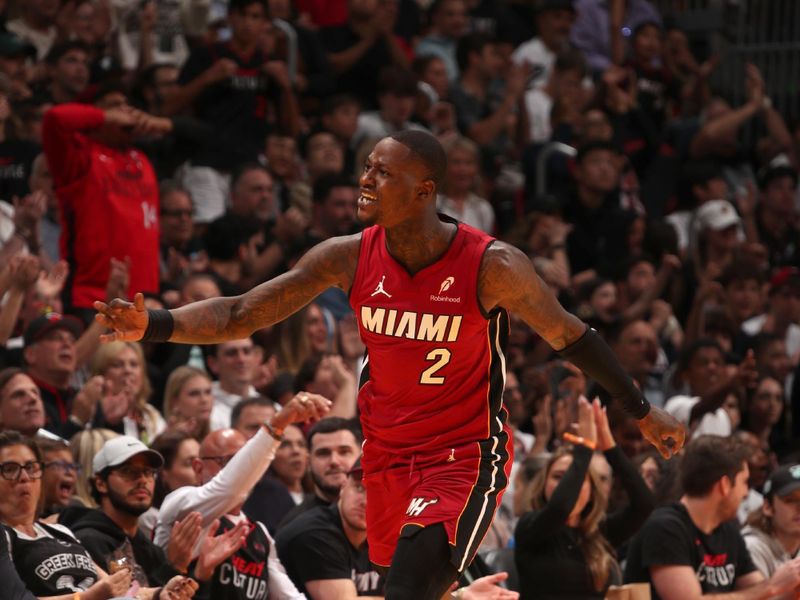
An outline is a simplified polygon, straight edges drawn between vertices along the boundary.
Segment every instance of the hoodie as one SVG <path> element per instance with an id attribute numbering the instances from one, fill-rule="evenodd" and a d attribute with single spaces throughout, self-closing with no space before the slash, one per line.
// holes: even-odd
<path id="1" fill-rule="evenodd" d="M 70 526 L 73 532 L 98 565 L 107 571 L 109 558 L 128 543 L 136 563 L 140 566 L 147 579 L 146 585 L 155 586 L 165 585 L 173 577 L 180 574 L 167 560 L 164 550 L 150 541 L 141 530 L 137 530 L 136 535 L 128 537 L 123 530 L 99 509 L 92 509 L 77 518 Z"/>

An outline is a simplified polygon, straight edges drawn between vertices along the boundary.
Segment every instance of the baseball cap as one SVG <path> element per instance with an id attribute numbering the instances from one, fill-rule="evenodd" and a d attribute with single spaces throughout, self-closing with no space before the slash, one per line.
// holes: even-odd
<path id="1" fill-rule="evenodd" d="M 29 324 L 24 333 L 24 343 L 26 347 L 36 342 L 52 331 L 58 329 L 64 329 L 73 333 L 76 339 L 80 337 L 84 330 L 84 327 L 80 320 L 75 317 L 54 312 L 50 312 L 37 318 Z"/>
<path id="2" fill-rule="evenodd" d="M 139 454 L 145 454 L 154 468 L 158 468 L 162 467 L 164 463 L 163 458 L 160 453 L 150 449 L 141 441 L 130 436 L 118 436 L 118 437 L 108 440 L 100 450 L 93 458 L 93 473 L 97 474 L 110 467 L 118 466 L 124 463 L 131 458 Z"/>
<path id="3" fill-rule="evenodd" d="M 764 497 L 771 498 L 776 495 L 780 497 L 787 495 L 796 490 L 800 489 L 800 463 L 793 465 L 785 465 L 778 468 L 772 472 L 763 488 Z"/>
<path id="4" fill-rule="evenodd" d="M 788 266 L 779 269 L 772 277 L 770 281 L 770 292 L 774 291 L 786 285 L 800 283 L 800 268 Z"/>
<path id="5" fill-rule="evenodd" d="M 25 40 L 10 32 L 2 32 L 0 35 L 0 56 L 9 58 L 27 55 L 31 57 L 36 57 L 36 50 L 34 46 Z"/>
<path id="6" fill-rule="evenodd" d="M 575 13 L 575 9 L 573 4 L 573 0 L 540 0 L 535 3 L 534 8 L 535 13 L 538 13 L 549 10 L 567 10 Z"/>
<path id="7" fill-rule="evenodd" d="M 775 180 L 787 177 L 791 179 L 795 187 L 798 181 L 798 173 L 790 165 L 778 163 L 780 164 L 770 165 L 759 174 L 759 186 L 761 190 L 764 190 Z"/>
<path id="8" fill-rule="evenodd" d="M 717 199 L 719 200 L 712 200 L 701 205 L 696 211 L 695 217 L 698 230 L 712 229 L 716 231 L 720 231 L 728 228 L 731 226 L 740 224 L 740 219 L 733 205 L 726 200 Z"/>

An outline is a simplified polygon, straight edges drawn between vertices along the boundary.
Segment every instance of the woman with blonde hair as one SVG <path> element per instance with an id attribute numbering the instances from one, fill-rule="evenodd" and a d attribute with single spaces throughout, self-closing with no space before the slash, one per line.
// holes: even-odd
<path id="1" fill-rule="evenodd" d="M 137 438 L 148 444 L 166 428 L 166 423 L 157 409 L 149 403 L 152 389 L 147 373 L 145 360 L 141 346 L 135 342 L 118 342 L 101 345 L 95 355 L 92 365 L 92 375 L 102 375 L 113 393 L 109 396 L 105 396 L 101 405 L 102 415 L 100 422 L 106 427 L 122 434 Z"/>
<path id="2" fill-rule="evenodd" d="M 168 428 L 182 431 L 190 435 L 198 440 L 202 440 L 210 431 L 210 419 L 213 406 L 212 383 L 208 374 L 200 369 L 188 366 L 181 366 L 174 370 L 167 379 L 164 396 L 164 414 L 168 422 Z"/>
<path id="3" fill-rule="evenodd" d="M 333 351 L 332 342 L 333 336 L 329 335 L 328 325 L 325 314 L 317 304 L 313 302 L 275 326 L 278 328 L 278 353 L 279 368 L 295 376 L 309 357 Z"/>
<path id="4" fill-rule="evenodd" d="M 457 220 L 487 233 L 493 233 L 495 226 L 494 210 L 489 202 L 475 193 L 478 186 L 480 167 L 480 149 L 471 139 L 459 136 L 443 142 L 443 147 L 447 155 L 447 168 L 443 193 L 437 197 L 437 207 L 439 211 Z"/>
<path id="5" fill-rule="evenodd" d="M 82 431 L 74 435 L 69 443 L 74 463 L 80 466 L 80 473 L 77 478 L 73 498 L 85 506 L 91 508 L 98 508 L 98 505 L 93 498 L 91 490 L 90 480 L 93 476 L 93 459 L 107 441 L 120 435 L 108 429 L 97 428 Z"/>
<path id="6" fill-rule="evenodd" d="M 574 599 L 603 598 L 609 585 L 620 583 L 621 573 L 613 550 L 635 533 L 654 508 L 653 496 L 635 468 L 616 445 L 610 431 L 606 415 L 597 399 L 591 404 L 582 396 L 579 400 L 577 435 L 565 434 L 565 439 L 575 445 L 563 447 L 553 454 L 530 484 L 531 511 L 521 516 L 515 532 L 515 559 L 520 578 L 521 598 L 554 599 Z M 626 491 L 630 501 L 630 505 L 616 514 L 606 515 L 608 500 L 598 473 L 590 465 L 596 449 L 603 453 Z"/>

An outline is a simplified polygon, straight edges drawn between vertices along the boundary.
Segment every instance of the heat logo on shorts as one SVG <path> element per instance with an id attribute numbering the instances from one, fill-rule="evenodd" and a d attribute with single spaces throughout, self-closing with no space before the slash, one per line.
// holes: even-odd
<path id="1" fill-rule="evenodd" d="M 406 512 L 407 516 L 418 516 L 429 506 L 438 502 L 438 498 L 427 499 L 423 497 L 418 498 L 414 498 L 412 499 Z"/>

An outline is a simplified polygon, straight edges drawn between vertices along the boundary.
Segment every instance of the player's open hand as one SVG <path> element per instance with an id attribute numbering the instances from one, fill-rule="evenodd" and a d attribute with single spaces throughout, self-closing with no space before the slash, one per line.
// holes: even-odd
<path id="1" fill-rule="evenodd" d="M 138 341 L 142 339 L 146 330 L 149 319 L 144 302 L 144 297 L 141 293 L 137 293 L 133 303 L 117 298 L 113 300 L 108 304 L 98 301 L 94 302 L 94 307 L 98 312 L 95 316 L 96 321 L 113 332 L 106 334 L 100 336 L 101 342 L 122 341 Z"/>
<path id="2" fill-rule="evenodd" d="M 664 458 L 668 459 L 678 453 L 684 445 L 686 432 L 684 427 L 677 420 L 662 409 L 651 405 L 650 412 L 643 418 L 638 421 L 639 428 L 644 438 L 648 440 L 660 453 Z"/>
<path id="3" fill-rule="evenodd" d="M 477 579 L 462 590 L 460 598 L 464 600 L 515 600 L 519 598 L 519 593 L 503 588 L 497 585 L 508 578 L 508 572 L 502 572 Z"/>

